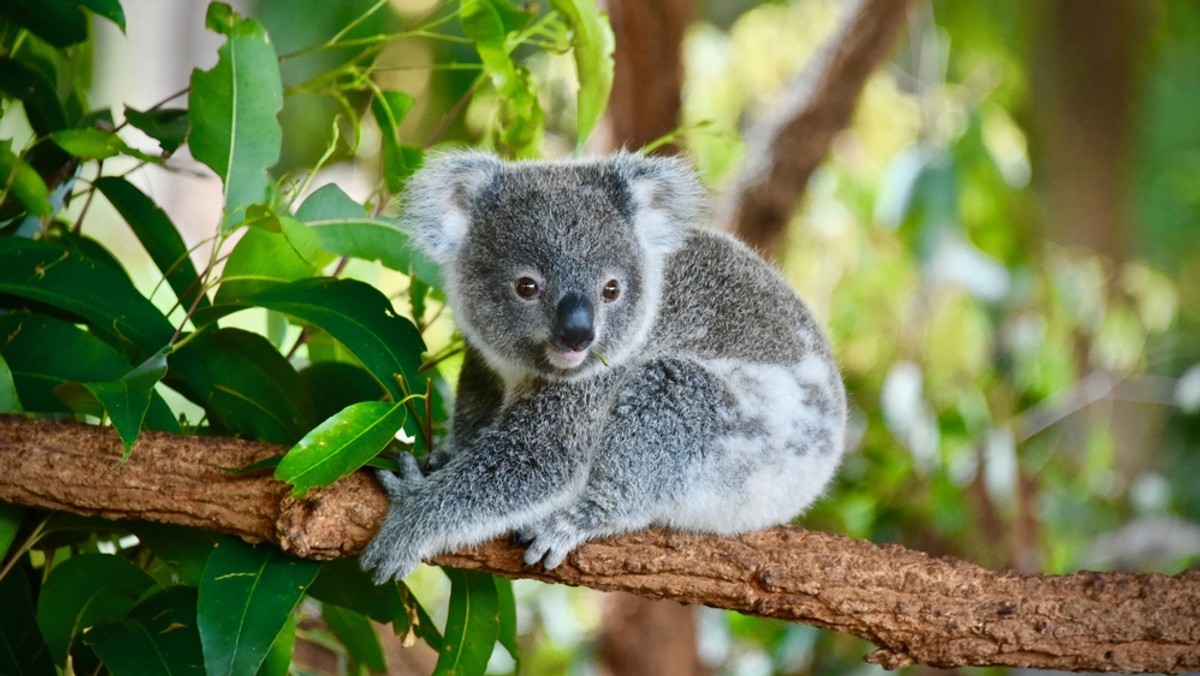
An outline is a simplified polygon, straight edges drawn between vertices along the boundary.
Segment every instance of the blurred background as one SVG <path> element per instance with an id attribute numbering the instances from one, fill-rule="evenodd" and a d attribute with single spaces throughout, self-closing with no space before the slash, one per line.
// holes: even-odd
<path id="1" fill-rule="evenodd" d="M 962 558 L 992 569 L 1058 573 L 1082 569 L 1176 572 L 1200 561 L 1200 5 L 1190 0 L 1103 0 L 848 2 L 829 0 L 608 0 L 616 37 L 617 76 L 611 108 L 589 150 L 646 146 L 690 157 L 714 193 L 715 226 L 734 228 L 778 264 L 828 327 L 852 398 L 852 447 L 835 486 L 800 525 Z M 533 674 L 862 674 L 880 671 L 861 662 L 867 643 L 809 627 L 524 581 L 517 584 L 525 672 Z M 96 26 L 92 104 L 145 108 L 186 87 L 191 68 L 212 66 L 219 37 L 200 31 L 206 4 L 191 0 L 125 0 L 127 35 L 102 20 Z M 372 77 L 417 99 L 401 133 L 410 145 L 477 142 L 488 133 L 495 98 L 472 90 L 478 58 L 467 44 L 416 37 L 390 43 L 377 60 Z M 286 59 L 285 150 L 277 174 L 312 165 L 330 143 L 337 115 L 362 103 L 322 96 L 305 78 L 354 55 L 353 47 Z M 319 43 L 375 3 L 369 0 L 260 0 L 233 4 L 264 21 L 281 55 Z M 220 185 L 181 159 L 170 173 L 150 166 L 135 178 L 197 243 L 219 219 Z M 566 156 L 574 149 L 574 69 L 569 58 L 531 49 L 528 59 L 546 115 L 545 156 Z M 327 176 L 363 200 L 379 183 L 378 141 L 343 139 Z M 794 173 L 773 219 L 742 219 L 764 165 L 810 159 L 812 171 Z M 395 0 L 354 32 L 370 36 L 427 18 L 444 3 Z M 438 608 L 447 586 L 436 569 L 422 569 L 413 587 L 429 609 Z M 844 86 L 850 88 L 845 115 L 800 117 Z M 513 668 L 499 650 L 491 670 L 503 674 Z M 386 271 L 360 271 L 386 288 Z M 420 655 L 399 661 L 422 673 Z M 905 673 L 941 673 L 914 666 Z"/>

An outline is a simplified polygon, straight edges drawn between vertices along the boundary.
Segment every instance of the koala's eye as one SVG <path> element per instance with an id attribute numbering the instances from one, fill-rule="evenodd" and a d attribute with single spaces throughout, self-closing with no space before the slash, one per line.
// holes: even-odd
<path id="1" fill-rule="evenodd" d="M 518 296 L 524 299 L 530 300 L 536 298 L 539 293 L 539 287 L 537 282 L 533 279 L 529 277 L 519 277 L 515 283 L 515 290 Z"/>
<path id="2" fill-rule="evenodd" d="M 619 283 L 614 279 L 607 281 L 602 291 L 602 296 L 605 301 L 614 301 L 619 296 L 620 292 Z"/>

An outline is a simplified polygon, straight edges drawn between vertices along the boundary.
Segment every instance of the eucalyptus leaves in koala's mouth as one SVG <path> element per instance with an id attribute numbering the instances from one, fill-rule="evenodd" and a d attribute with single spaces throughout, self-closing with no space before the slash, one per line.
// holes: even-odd
<path id="1" fill-rule="evenodd" d="M 403 205 L 415 243 L 444 269 L 447 295 L 467 344 L 445 463 L 425 477 L 409 458 L 398 473 L 380 473 L 392 507 L 361 561 L 380 581 L 407 576 L 422 559 L 513 531 L 526 546 L 525 563 L 556 567 L 576 546 L 590 539 L 658 524 L 685 530 L 728 534 L 780 524 L 797 516 L 823 492 L 841 460 L 846 416 L 844 390 L 826 338 L 807 308 L 775 270 L 731 236 L 704 230 L 705 196 L 694 173 L 681 160 L 628 155 L 560 162 L 504 162 L 486 153 L 460 152 L 433 156 L 409 182 Z"/>

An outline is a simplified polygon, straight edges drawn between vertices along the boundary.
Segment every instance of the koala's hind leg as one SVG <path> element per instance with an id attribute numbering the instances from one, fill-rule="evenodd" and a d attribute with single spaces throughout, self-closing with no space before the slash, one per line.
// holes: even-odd
<path id="1" fill-rule="evenodd" d="M 733 399 L 723 383 L 697 362 L 684 359 L 658 359 L 639 366 L 620 386 L 606 421 L 598 432 L 586 485 L 578 499 L 566 508 L 520 530 L 518 538 L 528 543 L 525 558 L 527 565 L 542 561 L 546 569 L 556 567 L 572 549 L 589 539 L 640 529 L 660 520 L 661 513 L 693 491 L 708 443 L 728 432 Z"/>

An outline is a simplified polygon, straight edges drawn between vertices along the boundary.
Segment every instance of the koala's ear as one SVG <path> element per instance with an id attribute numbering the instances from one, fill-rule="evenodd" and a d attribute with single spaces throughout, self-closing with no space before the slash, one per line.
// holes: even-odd
<path id="1" fill-rule="evenodd" d="M 502 168 L 500 160 L 493 155 L 472 151 L 454 151 L 427 156 L 424 164 L 409 180 L 402 201 L 402 215 L 411 231 L 415 244 L 433 260 L 441 264 L 452 262 L 470 227 L 471 205 L 481 192 L 488 187 Z"/>
<path id="2" fill-rule="evenodd" d="M 707 193 L 695 172 L 683 159 L 671 157 L 648 157 L 621 152 L 612 158 L 612 166 L 627 184 L 632 202 L 634 225 L 643 241 L 650 249 L 666 255 L 682 246 L 689 227 L 699 224 L 707 216 L 708 206 Z"/>

